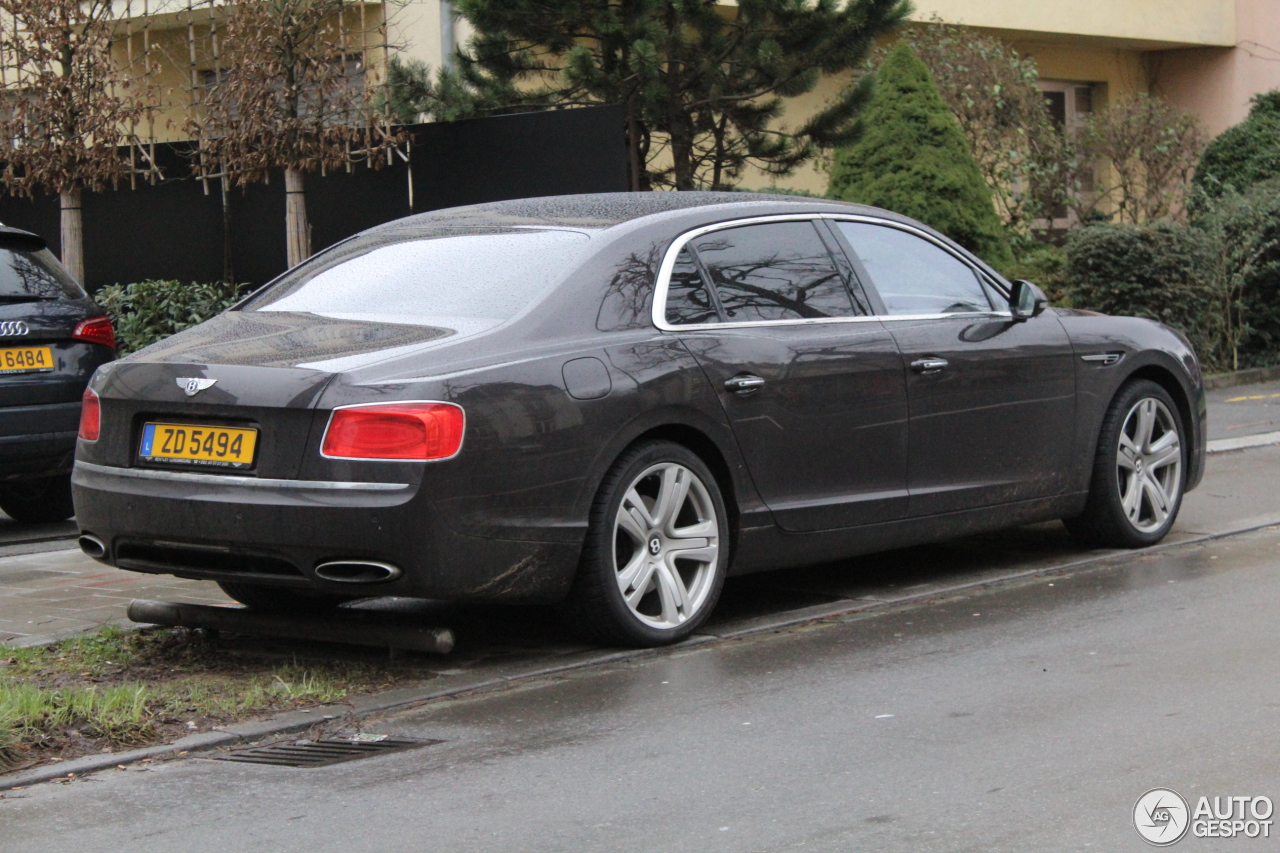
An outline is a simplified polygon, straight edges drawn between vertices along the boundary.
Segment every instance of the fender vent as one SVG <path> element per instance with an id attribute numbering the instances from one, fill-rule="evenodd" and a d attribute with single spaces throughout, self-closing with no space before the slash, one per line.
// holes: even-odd
<path id="1" fill-rule="evenodd" d="M 346 738 L 328 738 L 237 750 L 218 756 L 215 760 L 298 768 L 318 767 L 441 743 L 441 740 L 425 739 L 394 738 L 388 736 L 362 734 Z"/>

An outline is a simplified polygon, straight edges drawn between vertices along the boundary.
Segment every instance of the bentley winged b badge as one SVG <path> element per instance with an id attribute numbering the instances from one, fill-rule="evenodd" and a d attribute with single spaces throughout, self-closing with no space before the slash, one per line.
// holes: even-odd
<path id="1" fill-rule="evenodd" d="M 217 380 L 205 378 L 176 378 L 176 384 L 183 389 L 186 395 L 190 397 L 213 386 Z"/>

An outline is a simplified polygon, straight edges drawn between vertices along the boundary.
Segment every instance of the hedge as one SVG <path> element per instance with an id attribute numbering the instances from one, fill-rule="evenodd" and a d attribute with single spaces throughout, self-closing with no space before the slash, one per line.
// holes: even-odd
<path id="1" fill-rule="evenodd" d="M 1203 196 L 1212 199 L 1220 196 L 1226 191 L 1244 192 L 1255 184 L 1280 177 L 1280 89 L 1255 96 L 1249 115 L 1245 121 L 1227 129 L 1207 146 L 1198 164 L 1193 183 Z"/>
<path id="2" fill-rule="evenodd" d="M 1187 335 L 1207 369 L 1222 370 L 1280 363 L 1280 182 L 1266 182 L 1240 194 L 1229 189 L 1188 224 L 1161 221 L 1146 226 L 1095 224 L 1072 233 L 1067 240 L 1067 298 L 1074 307 L 1159 320 Z"/>
<path id="3" fill-rule="evenodd" d="M 148 280 L 126 285 L 117 284 L 103 287 L 94 294 L 95 299 L 111 318 L 115 329 L 119 353 L 124 356 L 213 317 L 244 296 L 249 290 L 248 285 L 219 282 L 186 284 L 171 280 Z"/>

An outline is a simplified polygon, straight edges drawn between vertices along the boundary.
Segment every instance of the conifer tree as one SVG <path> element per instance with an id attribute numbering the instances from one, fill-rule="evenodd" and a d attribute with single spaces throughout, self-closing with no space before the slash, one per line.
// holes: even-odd
<path id="1" fill-rule="evenodd" d="M 1213 140 L 1203 153 L 1195 172 L 1194 183 L 1208 197 L 1218 197 L 1229 187 L 1241 193 L 1259 182 L 1280 177 L 1280 88 L 1254 97 L 1249 115 L 1243 122 L 1229 128 Z"/>
<path id="2" fill-rule="evenodd" d="M 837 152 L 831 175 L 828 194 L 836 198 L 877 206 L 910 216 L 943 232 L 996 267 L 1012 261 L 1007 234 L 995 210 L 991 192 L 971 154 L 963 131 L 940 95 L 925 65 L 904 41 L 895 47 L 877 70 L 875 92 L 864 114 L 866 131 L 858 142 Z"/>
<path id="3" fill-rule="evenodd" d="M 632 190 L 662 186 L 683 189 L 731 187 L 749 165 L 782 177 L 813 157 L 816 149 L 847 143 L 857 135 L 856 118 L 869 93 L 866 85 L 852 85 L 798 128 L 782 127 L 783 99 L 812 92 L 822 75 L 854 70 L 865 61 L 876 39 L 895 28 L 910 10 L 906 0 L 741 0 L 731 9 L 718 0 L 459 0 L 457 7 L 477 33 L 459 57 L 458 72 L 488 103 L 561 105 L 620 104 L 624 107 Z"/>

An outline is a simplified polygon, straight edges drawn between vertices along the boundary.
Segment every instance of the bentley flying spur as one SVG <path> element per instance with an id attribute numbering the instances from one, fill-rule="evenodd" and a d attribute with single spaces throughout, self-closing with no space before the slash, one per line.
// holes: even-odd
<path id="1" fill-rule="evenodd" d="M 1060 519 L 1088 545 L 1143 546 L 1164 538 L 1204 468 L 1206 407 L 1199 365 L 1186 338 L 1157 322 L 1053 307 L 1030 282 L 1008 281 L 970 252 L 918 222 L 879 209 L 813 199 L 732 193 L 639 193 L 522 200 L 436 211 L 372 228 L 327 249 L 208 322 L 98 369 L 84 396 L 72 490 L 85 552 L 122 569 L 212 580 L 250 608 L 312 611 L 372 595 L 555 604 L 575 628 L 604 642 L 644 646 L 677 641 L 694 631 L 714 608 L 727 575 L 780 569 L 1045 520 Z"/>

